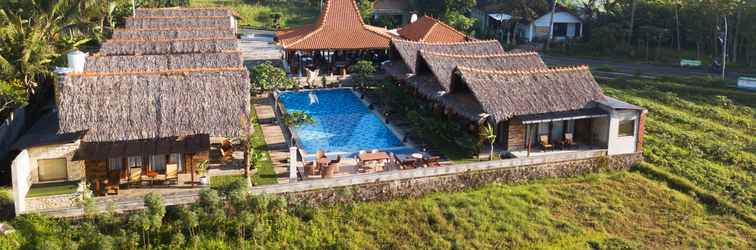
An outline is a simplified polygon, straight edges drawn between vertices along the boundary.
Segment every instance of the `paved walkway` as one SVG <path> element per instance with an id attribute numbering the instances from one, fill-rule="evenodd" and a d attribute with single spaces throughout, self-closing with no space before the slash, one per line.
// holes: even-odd
<path id="1" fill-rule="evenodd" d="M 269 150 L 275 173 L 279 176 L 278 183 L 288 183 L 288 169 L 289 151 L 285 136 L 280 126 L 276 123 L 275 112 L 273 108 L 273 100 L 269 97 L 256 97 L 255 102 L 255 108 L 262 130 L 266 144 L 267 149 Z"/>
<path id="2" fill-rule="evenodd" d="M 240 42 L 240 48 L 242 52 L 244 63 L 246 67 L 251 68 L 258 64 L 269 61 L 279 66 L 282 62 L 283 53 L 280 47 L 273 43 L 273 35 L 269 32 L 244 29 L 240 31 L 242 34 L 242 38 Z"/>

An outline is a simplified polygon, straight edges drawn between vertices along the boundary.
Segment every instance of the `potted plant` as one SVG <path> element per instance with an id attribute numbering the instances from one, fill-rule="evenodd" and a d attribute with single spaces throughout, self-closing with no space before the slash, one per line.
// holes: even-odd
<path id="1" fill-rule="evenodd" d="M 199 181 L 200 185 L 206 186 L 209 185 L 209 179 L 206 175 L 208 165 L 208 161 L 207 160 L 203 160 L 205 161 L 200 162 L 197 167 L 197 173 L 199 176 Z"/>

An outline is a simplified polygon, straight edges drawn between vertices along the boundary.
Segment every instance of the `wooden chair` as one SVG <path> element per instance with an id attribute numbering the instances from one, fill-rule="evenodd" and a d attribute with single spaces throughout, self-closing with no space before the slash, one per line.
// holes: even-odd
<path id="1" fill-rule="evenodd" d="M 166 180 L 173 183 L 178 184 L 178 165 L 176 164 L 167 164 L 166 167 Z"/>
<path id="2" fill-rule="evenodd" d="M 129 182 L 129 186 L 136 184 L 137 185 L 141 185 L 142 180 L 141 175 L 142 177 L 142 168 L 140 167 L 134 167 L 130 168 Z"/>
<path id="3" fill-rule="evenodd" d="M 548 139 L 548 135 L 542 135 L 538 138 L 540 139 L 540 143 L 543 149 L 545 150 L 549 150 L 553 149 L 553 145 L 551 144 L 550 143 Z"/>
<path id="4" fill-rule="evenodd" d="M 308 176 L 313 175 L 317 175 L 318 168 L 316 167 L 318 163 L 316 162 L 318 161 L 313 161 L 304 164 L 303 171 L 305 173 L 305 177 Z"/>
<path id="5" fill-rule="evenodd" d="M 441 157 L 435 156 L 433 156 L 426 160 L 424 160 L 425 165 L 428 167 L 439 167 L 441 166 L 439 162 L 440 158 Z"/>
<path id="6" fill-rule="evenodd" d="M 321 169 L 321 174 L 322 178 L 329 178 L 334 176 L 337 167 L 336 164 L 334 164 L 332 165 L 322 166 Z"/>
<path id="7" fill-rule="evenodd" d="M 571 133 L 565 133 L 564 137 L 563 146 L 566 147 L 573 146 L 575 145 L 574 140 L 574 135 Z"/>

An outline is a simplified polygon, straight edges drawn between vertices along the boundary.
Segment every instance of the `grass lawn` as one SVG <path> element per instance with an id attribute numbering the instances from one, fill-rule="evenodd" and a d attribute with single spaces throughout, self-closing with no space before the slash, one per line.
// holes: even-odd
<path id="1" fill-rule="evenodd" d="M 27 198 L 46 196 L 65 194 L 69 194 L 77 191 L 79 182 L 65 182 L 61 183 L 37 184 L 33 185 L 32 186 L 27 194 Z"/>
<path id="2" fill-rule="evenodd" d="M 261 125 L 259 123 L 254 108 L 252 109 L 254 132 L 251 141 L 251 145 L 258 154 L 257 156 L 253 155 L 253 157 L 257 157 L 256 166 L 257 172 L 254 180 L 256 185 L 262 185 L 277 184 L 277 174 L 275 173 L 269 151 L 266 149 L 266 145 L 262 131 Z"/>
<path id="3" fill-rule="evenodd" d="M 253 1 L 245 0 L 191 0 L 191 7 L 225 7 L 233 9 L 241 18 L 239 25 L 242 26 L 260 29 L 266 29 L 270 30 L 274 29 L 271 14 L 276 13 L 282 14 L 280 23 L 282 28 L 289 27 L 295 27 L 314 22 L 318 17 L 320 13 L 319 5 L 311 5 L 307 3 L 309 1 L 299 0 L 277 1 L 267 1 L 263 4 L 251 3 Z"/>
<path id="4" fill-rule="evenodd" d="M 754 249 L 756 230 L 743 222 L 729 215 L 713 214 L 691 197 L 668 188 L 637 173 L 621 172 L 568 179 L 551 179 L 520 185 L 492 185 L 479 189 L 456 193 L 440 193 L 417 199 L 409 199 L 384 202 L 372 202 L 316 209 L 305 219 L 280 218 L 270 226 L 288 228 L 283 232 L 261 240 L 264 245 L 286 244 L 291 247 L 327 248 L 336 245 L 357 249 L 614 249 L 636 248 L 657 249 L 717 248 Z"/>
<path id="5" fill-rule="evenodd" d="M 699 187 L 716 194 L 728 201 L 733 202 L 754 215 L 756 203 L 756 93 L 721 87 L 701 79 L 668 79 L 664 80 L 612 80 L 604 84 L 605 93 L 649 109 L 646 126 L 644 156 L 649 163 L 690 181 Z"/>

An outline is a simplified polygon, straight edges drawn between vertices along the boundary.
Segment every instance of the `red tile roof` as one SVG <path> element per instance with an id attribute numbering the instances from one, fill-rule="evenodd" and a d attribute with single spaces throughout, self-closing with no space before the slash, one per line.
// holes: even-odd
<path id="1" fill-rule="evenodd" d="M 416 21 L 405 26 L 398 30 L 399 35 L 404 38 L 409 40 L 432 43 L 447 42 L 462 42 L 472 40 L 467 36 L 446 24 L 429 16 L 423 16 Z"/>
<path id="2" fill-rule="evenodd" d="M 344 50 L 353 49 L 383 49 L 388 48 L 392 36 L 384 29 L 367 25 L 363 21 L 356 4 L 353 0 L 327 0 L 322 13 L 317 23 L 296 28 L 281 30 L 276 33 L 279 43 L 284 49 L 291 50 L 313 50 L 336 49 Z"/>

